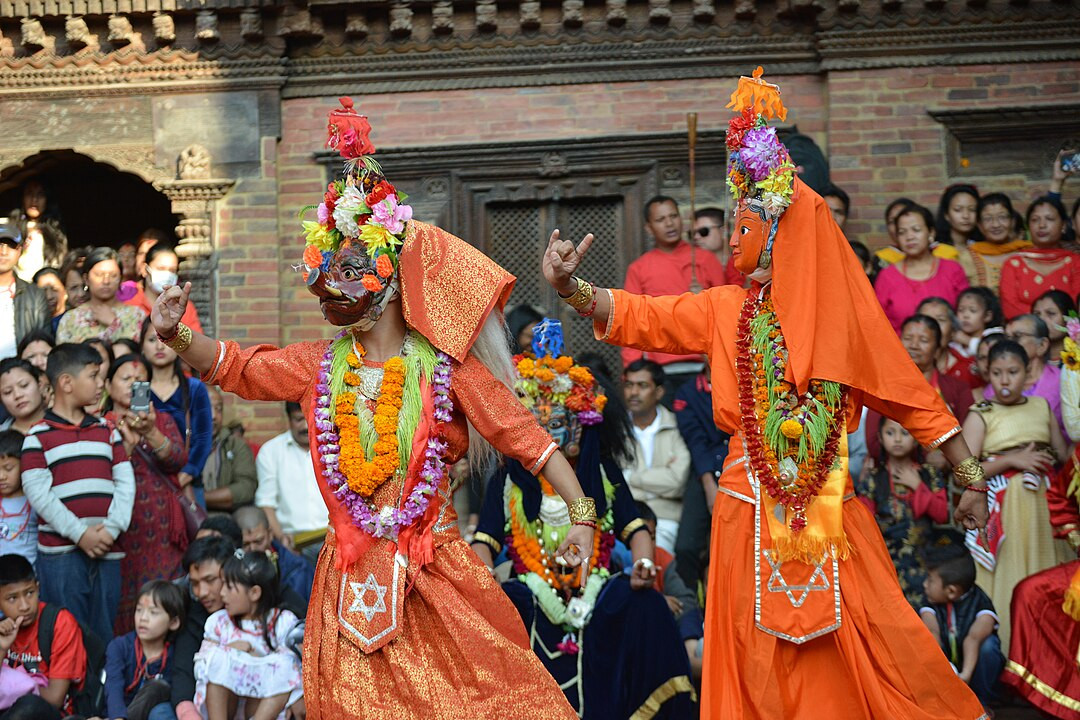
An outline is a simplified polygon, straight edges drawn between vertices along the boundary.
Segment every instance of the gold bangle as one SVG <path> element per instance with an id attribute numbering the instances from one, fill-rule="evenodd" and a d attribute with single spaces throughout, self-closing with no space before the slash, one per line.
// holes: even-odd
<path id="1" fill-rule="evenodd" d="M 590 522 L 594 523 L 597 521 L 595 500 L 589 497 L 580 497 L 568 503 L 568 510 L 571 523 L 586 522 Z"/>
<path id="2" fill-rule="evenodd" d="M 181 354 L 189 348 L 193 339 L 192 329 L 182 322 L 178 324 L 176 334 L 168 340 L 161 340 L 164 344 L 174 350 L 177 354 Z"/>
<path id="3" fill-rule="evenodd" d="M 594 291 L 592 284 L 585 281 L 580 278 L 575 278 L 577 282 L 577 288 L 573 294 L 568 297 L 562 298 L 562 300 L 576 310 L 580 310 L 589 306 L 592 302 Z"/>
<path id="4" fill-rule="evenodd" d="M 958 487 L 966 487 L 985 480 L 985 473 L 977 457 L 972 456 L 957 464 L 953 469 L 954 478 Z"/>

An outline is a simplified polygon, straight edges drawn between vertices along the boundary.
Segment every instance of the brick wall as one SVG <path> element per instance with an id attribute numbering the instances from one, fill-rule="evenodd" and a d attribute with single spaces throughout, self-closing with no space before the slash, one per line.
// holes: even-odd
<path id="1" fill-rule="evenodd" d="M 279 259 L 280 250 L 278 210 L 277 138 L 261 139 L 261 178 L 240 179 L 220 204 L 215 220 L 218 240 L 218 325 L 220 338 L 236 340 L 243 346 L 259 343 L 280 344 L 282 318 Z M 278 405 L 267 403 L 250 403 L 227 395 L 225 418 L 241 420 L 254 440 L 261 442 L 285 429 L 283 410 Z"/>
<path id="2" fill-rule="evenodd" d="M 828 153 L 832 179 L 850 194 L 853 208 L 847 228 L 848 234 L 873 246 L 885 244 L 884 208 L 894 197 L 907 196 L 935 210 L 942 190 L 954 182 L 972 182 L 984 192 L 1001 191 L 1008 193 L 1021 213 L 1031 199 L 1046 192 L 1048 172 L 1039 160 L 1039 174 L 1033 177 L 1022 172 L 994 176 L 950 177 L 946 161 L 946 130 L 926 110 L 965 110 L 1080 102 L 1080 70 L 1075 63 L 1045 63 L 1036 65 L 976 65 L 945 68 L 902 68 L 829 73 L 826 83 Z M 1067 199 L 1077 195 L 1075 186 Z"/>

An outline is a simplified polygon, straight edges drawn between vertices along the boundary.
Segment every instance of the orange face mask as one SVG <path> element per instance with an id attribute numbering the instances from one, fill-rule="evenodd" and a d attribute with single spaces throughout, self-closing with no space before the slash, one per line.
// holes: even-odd
<path id="1" fill-rule="evenodd" d="M 764 220 L 759 213 L 746 206 L 740 206 L 736 216 L 735 230 L 730 241 L 735 268 L 745 275 L 751 275 L 759 266 L 759 258 L 766 248 L 769 232 L 773 221 Z"/>

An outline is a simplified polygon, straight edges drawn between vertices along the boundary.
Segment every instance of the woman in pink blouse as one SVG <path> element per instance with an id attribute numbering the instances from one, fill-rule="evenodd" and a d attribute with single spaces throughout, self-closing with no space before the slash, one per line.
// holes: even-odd
<path id="1" fill-rule="evenodd" d="M 908 204 L 896 218 L 899 247 L 905 256 L 901 261 L 882 270 L 875 282 L 876 295 L 893 327 L 899 333 L 903 321 L 915 313 L 920 302 L 929 297 L 942 297 L 954 306 L 958 296 L 969 285 L 965 272 L 958 262 L 933 256 L 931 247 L 934 237 L 934 217 L 927 208 L 917 204 Z"/>

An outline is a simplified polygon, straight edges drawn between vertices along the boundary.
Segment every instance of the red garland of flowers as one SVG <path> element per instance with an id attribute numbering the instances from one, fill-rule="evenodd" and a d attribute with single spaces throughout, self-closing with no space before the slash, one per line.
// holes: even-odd
<path id="1" fill-rule="evenodd" d="M 796 534 L 806 527 L 805 512 L 810 502 L 815 498 L 826 481 L 838 451 L 842 423 L 836 421 L 825 446 L 817 459 L 813 476 L 810 482 L 802 487 L 800 492 L 792 492 L 782 486 L 766 456 L 766 443 L 761 433 L 763 419 L 758 419 L 754 388 L 755 371 L 752 361 L 754 354 L 752 346 L 750 324 L 759 312 L 761 305 L 759 297 L 752 291 L 744 302 L 738 324 L 736 345 L 737 349 L 736 368 L 742 426 L 746 445 L 745 450 L 755 476 L 770 496 L 794 514 L 788 524 Z"/>

